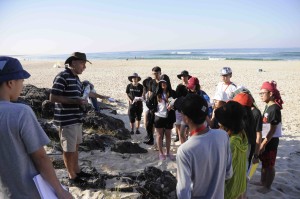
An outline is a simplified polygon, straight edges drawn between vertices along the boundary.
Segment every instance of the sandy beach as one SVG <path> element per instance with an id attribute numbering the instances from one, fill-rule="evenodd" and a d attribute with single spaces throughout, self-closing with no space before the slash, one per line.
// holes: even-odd
<path id="1" fill-rule="evenodd" d="M 275 169 L 276 169 L 276 176 L 272 186 L 272 191 L 266 194 L 262 194 L 256 191 L 260 188 L 249 183 L 247 194 L 249 198 L 299 198 L 300 194 L 300 92 L 300 61 L 237 61 L 215 60 L 134 60 L 106 60 L 100 61 L 91 60 L 92 65 L 88 64 L 86 69 L 80 77 L 81 81 L 88 80 L 92 82 L 95 86 L 96 91 L 101 94 L 110 96 L 120 101 L 117 107 L 117 115 L 109 114 L 107 110 L 103 112 L 123 120 L 127 128 L 129 128 L 129 121 L 127 115 L 126 87 L 129 82 L 127 77 L 136 71 L 143 79 L 151 75 L 151 69 L 155 66 L 160 66 L 162 69 L 162 74 L 166 74 L 170 77 L 173 89 L 175 89 L 180 80 L 175 76 L 183 70 L 188 70 L 191 75 L 199 78 L 202 89 L 212 98 L 217 84 L 221 79 L 219 75 L 219 71 L 222 67 L 227 66 L 231 67 L 233 71 L 232 81 L 240 86 L 244 86 L 251 91 L 260 110 L 263 111 L 265 105 L 260 101 L 259 92 L 261 84 L 265 81 L 275 80 L 284 102 L 282 111 L 283 135 L 280 139 Z M 163 170 L 167 170 L 176 176 L 176 162 L 170 162 L 168 161 L 160 162 L 158 158 L 158 152 L 153 150 L 152 148 L 142 143 L 143 137 L 147 134 L 142 123 L 141 128 L 142 135 L 132 135 L 132 142 L 139 143 L 141 147 L 148 149 L 148 154 L 120 154 L 106 150 L 105 152 L 95 151 L 89 153 L 83 152 L 80 153 L 80 162 L 91 161 L 93 166 L 97 169 L 99 173 L 116 174 L 123 172 L 138 172 L 143 170 L 147 166 L 154 166 Z M 21 61 L 24 67 L 32 76 L 24 82 L 26 84 L 32 84 L 38 87 L 51 88 L 54 77 L 63 69 L 64 60 L 57 61 Z M 104 190 L 87 190 L 83 191 L 72 186 L 69 191 L 77 198 L 137 198 L 139 193 L 127 193 L 111 192 Z M 260 170 L 261 166 L 259 166 L 252 180 L 259 181 L 260 177 Z M 172 142 L 171 147 L 172 152 L 176 155 L 178 144 Z M 61 176 L 68 174 L 63 170 L 57 170 L 57 174 Z M 117 184 L 121 182 L 112 181 L 107 184 Z M 53 67 L 54 63 L 63 67 Z M 262 73 L 257 70 L 262 68 Z M 173 136 L 175 132 L 173 128 Z"/>

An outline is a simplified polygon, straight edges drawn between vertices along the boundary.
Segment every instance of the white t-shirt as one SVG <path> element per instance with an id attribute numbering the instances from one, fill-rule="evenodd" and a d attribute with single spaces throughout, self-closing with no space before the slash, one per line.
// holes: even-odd
<path id="1" fill-rule="evenodd" d="M 162 98 L 161 102 L 158 102 L 157 108 L 157 112 L 156 110 L 155 114 L 156 115 L 163 118 L 167 118 L 168 116 L 167 104 L 165 100 L 166 99 L 166 95 L 164 92 L 162 95 L 163 100 Z"/>
<path id="2" fill-rule="evenodd" d="M 237 87 L 232 81 L 230 85 L 227 85 L 223 82 L 219 82 L 216 89 L 216 93 L 225 92 L 227 94 L 228 98 L 228 99 L 232 99 L 232 97 L 231 93 L 235 91 L 237 88 Z"/>

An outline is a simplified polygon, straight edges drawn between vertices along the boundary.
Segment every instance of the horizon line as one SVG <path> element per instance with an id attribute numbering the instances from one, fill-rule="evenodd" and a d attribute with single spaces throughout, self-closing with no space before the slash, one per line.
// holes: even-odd
<path id="1" fill-rule="evenodd" d="M 139 50 L 119 51 L 115 51 L 91 52 L 84 52 L 85 54 L 104 53 L 113 53 L 132 52 L 138 52 L 157 51 L 173 51 L 178 50 L 182 51 L 191 50 L 215 50 L 222 49 L 226 50 L 241 49 L 300 49 L 300 47 L 259 47 L 255 48 L 193 48 L 187 49 L 189 48 L 181 49 L 161 49 L 143 50 Z M 69 53 L 51 53 L 47 54 L 47 53 L 36 54 L 32 53 L 33 54 L 0 54 L 0 56 L 24 56 L 43 55 L 69 55 Z M 77 52 L 79 51 L 75 51 L 73 52 Z"/>

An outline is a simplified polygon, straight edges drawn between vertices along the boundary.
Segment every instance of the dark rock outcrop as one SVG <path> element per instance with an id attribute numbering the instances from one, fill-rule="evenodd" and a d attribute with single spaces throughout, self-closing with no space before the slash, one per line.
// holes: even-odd
<path id="1" fill-rule="evenodd" d="M 134 154 L 141 153 L 145 153 L 149 152 L 145 149 L 140 147 L 137 143 L 133 143 L 128 141 L 119 141 L 115 143 L 111 148 L 111 150 L 119 153 L 129 153 Z"/>
<path id="2" fill-rule="evenodd" d="M 160 169 L 153 167 L 146 167 L 143 172 L 139 173 L 125 173 L 118 175 L 114 175 L 102 174 L 98 173 L 96 169 L 89 166 L 85 166 L 82 170 L 87 173 L 88 173 L 93 177 L 85 178 L 87 182 L 81 189 L 92 189 L 90 188 L 98 189 L 105 188 L 111 191 L 126 192 L 134 192 L 135 190 L 141 194 L 140 198 L 147 199 L 158 199 L 156 198 L 176 199 L 176 183 L 177 183 L 176 179 L 170 172 L 166 171 L 161 171 Z M 113 179 L 120 182 L 115 184 L 124 184 L 127 186 L 117 187 L 106 187 L 106 180 Z M 68 181 L 66 179 L 62 179 L 62 184 L 68 185 Z"/>
<path id="3" fill-rule="evenodd" d="M 93 129 L 99 134 L 104 134 L 109 135 L 118 139 L 123 140 L 130 139 L 131 137 L 129 132 L 126 128 L 122 120 L 111 117 L 101 113 L 96 113 L 92 111 L 91 105 L 86 105 L 85 108 L 86 112 L 83 118 L 83 125 L 84 129 Z M 38 118 L 53 119 L 54 113 L 54 103 L 50 102 L 49 99 L 50 93 L 50 89 L 46 88 L 37 88 L 36 86 L 28 84 L 29 85 L 25 85 L 17 102 L 29 105 L 34 111 Z M 46 124 L 42 125 L 48 135 L 52 138 L 58 138 L 58 134 L 55 133 L 53 129 L 49 128 Z"/>
<path id="4" fill-rule="evenodd" d="M 110 135 L 117 138 L 118 139 L 123 140 L 130 139 L 131 137 L 129 130 L 126 129 L 124 124 L 122 120 L 111 117 L 101 113 L 89 112 L 88 112 L 86 116 L 83 119 L 83 127 L 88 129 L 91 128 L 97 131 L 97 133 L 103 134 Z"/>

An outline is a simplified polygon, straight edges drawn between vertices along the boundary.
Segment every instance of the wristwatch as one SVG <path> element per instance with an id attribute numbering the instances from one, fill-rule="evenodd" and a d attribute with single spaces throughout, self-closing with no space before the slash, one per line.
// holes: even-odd
<path id="1" fill-rule="evenodd" d="M 254 158 L 257 159 L 259 158 L 258 154 L 254 154 Z"/>

